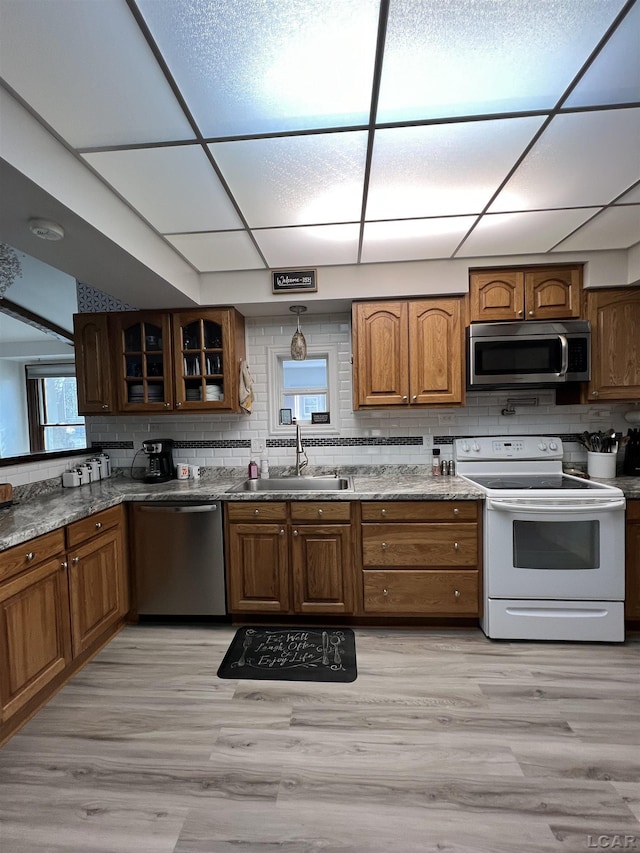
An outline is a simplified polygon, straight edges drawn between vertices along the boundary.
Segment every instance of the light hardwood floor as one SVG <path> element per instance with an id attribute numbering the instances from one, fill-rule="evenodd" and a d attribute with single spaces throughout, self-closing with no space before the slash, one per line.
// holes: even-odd
<path id="1" fill-rule="evenodd" d="M 432 853 L 592 853 L 604 850 L 640 851 L 640 637 L 621 645 L 597 645 L 491 642 L 478 631 L 355 630 L 359 676 L 352 684 L 219 680 L 215 673 L 235 630 L 229 627 L 128 626 L 0 751 L 0 853 L 288 853 Z"/>

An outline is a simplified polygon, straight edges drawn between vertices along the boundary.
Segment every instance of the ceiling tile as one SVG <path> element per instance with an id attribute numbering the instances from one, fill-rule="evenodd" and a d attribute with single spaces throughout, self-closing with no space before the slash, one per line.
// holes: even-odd
<path id="1" fill-rule="evenodd" d="M 375 137 L 366 216 L 367 220 L 405 218 L 480 213 L 541 125 L 542 118 L 523 118 L 377 130 Z"/>
<path id="2" fill-rule="evenodd" d="M 544 253 L 593 214 L 593 209 L 540 211 L 487 215 L 483 217 L 478 225 L 463 244 L 456 257 L 465 257 L 497 255 Z"/>
<path id="3" fill-rule="evenodd" d="M 173 140 L 194 139 L 193 132 L 143 36 L 124 2 L 61 2 L 57 0 L 15 0 L 2 3 L 2 24 L 0 28 L 0 76 L 52 127 L 74 147 L 85 147 Z"/>
<path id="4" fill-rule="evenodd" d="M 248 269 L 264 269 L 264 264 L 247 233 L 243 231 L 228 232 L 166 235 L 166 239 L 200 272 L 241 270 Z"/>
<path id="5" fill-rule="evenodd" d="M 138 0 L 139 6 L 204 136 L 215 137 L 368 123 L 376 43 L 379 0 L 280 0 L 274 3 L 251 0 L 192 0 L 188 3 L 177 3 L 173 0 Z"/>
<path id="6" fill-rule="evenodd" d="M 640 203 L 640 183 L 628 192 L 622 195 L 615 203 L 618 204 L 623 204 Z"/>
<path id="7" fill-rule="evenodd" d="M 490 212 L 555 207 L 575 207 L 593 205 L 605 205 L 640 178 L 640 109 L 622 109 L 560 115 L 553 119 L 524 162 L 517 170 L 490 208 Z"/>
<path id="8" fill-rule="evenodd" d="M 326 224 L 360 219 L 367 136 L 365 132 L 343 132 L 292 137 L 226 142 L 209 145 L 213 155 L 243 214 L 251 227 Z"/>
<path id="9" fill-rule="evenodd" d="M 252 233 L 265 257 L 270 268 L 280 268 L 300 266 L 314 267 L 323 265 L 354 264 L 357 260 L 359 233 L 359 226 L 355 224 L 257 230 Z"/>
<path id="10" fill-rule="evenodd" d="M 180 146 L 90 153 L 83 156 L 111 185 L 161 233 L 174 233 L 184 231 L 226 230 L 242 227 L 242 223 L 200 145 Z"/>
<path id="11" fill-rule="evenodd" d="M 450 257 L 460 242 L 476 220 L 474 216 L 455 217 L 376 222 L 365 223 L 361 261 L 364 263 L 445 258 Z"/>
<path id="12" fill-rule="evenodd" d="M 602 212 L 557 246 L 555 250 L 560 252 L 579 250 L 589 251 L 611 249 L 625 249 L 640 242 L 640 205 L 630 205 L 625 207 L 617 205 Z"/>
<path id="13" fill-rule="evenodd" d="M 440 0 L 436 3 L 419 0 L 391 0 L 377 121 L 385 122 L 551 108 L 558 100 L 623 5 L 622 0 L 566 0 L 541 4 L 539 0 L 510 0 L 506 2 L 478 2 L 474 0 Z"/>
<path id="14" fill-rule="evenodd" d="M 627 15 L 563 106 L 571 106 L 600 105 L 614 103 L 630 103 L 640 101 L 640 4 L 636 4 Z"/>

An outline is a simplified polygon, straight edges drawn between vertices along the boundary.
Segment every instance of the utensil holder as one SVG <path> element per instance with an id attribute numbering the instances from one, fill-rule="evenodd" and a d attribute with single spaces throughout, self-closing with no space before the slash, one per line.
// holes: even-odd
<path id="1" fill-rule="evenodd" d="M 596 452 L 587 451 L 587 469 L 589 476 L 600 478 L 614 478 L 616 475 L 616 453 Z"/>

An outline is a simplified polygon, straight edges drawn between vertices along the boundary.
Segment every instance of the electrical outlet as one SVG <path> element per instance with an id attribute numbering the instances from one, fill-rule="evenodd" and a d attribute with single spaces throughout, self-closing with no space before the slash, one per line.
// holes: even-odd
<path id="1" fill-rule="evenodd" d="M 589 415 L 592 420 L 609 420 L 611 416 L 611 411 L 608 409 L 599 409 L 593 408 L 589 410 Z"/>
<path id="2" fill-rule="evenodd" d="M 451 414 L 438 414 L 438 421 L 439 425 L 455 425 L 455 415 Z"/>
<path id="3" fill-rule="evenodd" d="M 254 453 L 263 453 L 266 448 L 266 440 L 262 438 L 251 438 L 251 451 Z"/>

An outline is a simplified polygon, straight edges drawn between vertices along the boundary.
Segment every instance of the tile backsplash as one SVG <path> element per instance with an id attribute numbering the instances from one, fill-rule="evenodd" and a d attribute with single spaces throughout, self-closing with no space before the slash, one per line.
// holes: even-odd
<path id="1" fill-rule="evenodd" d="M 311 346 L 333 345 L 338 354 L 340 434 L 322 435 L 309 426 L 302 430 L 310 467 L 339 467 L 343 465 L 430 465 L 432 446 L 440 446 L 442 458 L 450 458 L 453 436 L 499 434 L 559 434 L 565 442 L 565 461 L 584 468 L 587 454 L 574 437 L 583 431 L 613 428 L 625 432 L 628 426 L 623 415 L 632 407 L 624 403 L 577 406 L 556 406 L 553 390 L 477 392 L 468 393 L 465 407 L 364 411 L 352 411 L 352 384 L 350 314 L 304 316 L 304 335 Z M 270 435 L 267 401 L 268 347 L 277 346 L 288 348 L 294 328 L 291 316 L 246 319 L 247 358 L 254 381 L 255 399 L 251 415 L 184 414 L 144 416 L 87 417 L 88 442 L 105 447 L 117 469 L 145 465 L 146 461 L 140 450 L 142 441 L 151 437 L 172 438 L 176 443 L 175 460 L 210 466 L 245 466 L 256 454 L 251 452 L 251 438 L 265 438 L 271 466 L 292 466 L 295 460 L 293 426 L 290 438 Z M 4 467 L 0 472 L 0 480 L 20 486 L 59 476 L 74 462 L 73 458 Z M 515 414 L 502 414 L 512 408 Z"/>

